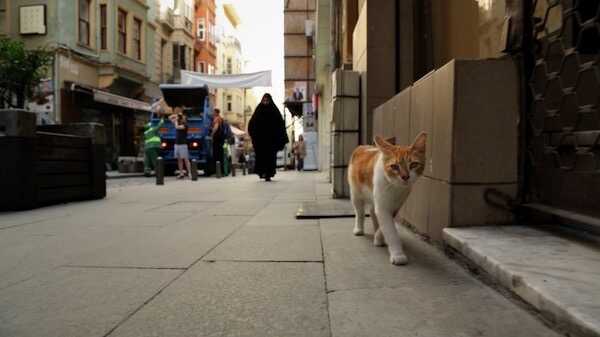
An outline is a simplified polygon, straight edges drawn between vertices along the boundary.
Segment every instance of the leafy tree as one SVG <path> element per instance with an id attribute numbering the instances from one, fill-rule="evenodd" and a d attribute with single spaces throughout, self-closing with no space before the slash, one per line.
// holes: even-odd
<path id="1" fill-rule="evenodd" d="M 52 52 L 43 48 L 39 48 L 34 50 L 26 50 L 23 42 L 6 38 L 0 39 L 0 106 L 5 106 L 17 108 L 24 108 L 25 100 L 32 97 L 36 88 L 47 73 L 47 67 L 51 65 L 53 56 Z M 16 106 L 13 102 L 13 97 L 16 97 Z"/>

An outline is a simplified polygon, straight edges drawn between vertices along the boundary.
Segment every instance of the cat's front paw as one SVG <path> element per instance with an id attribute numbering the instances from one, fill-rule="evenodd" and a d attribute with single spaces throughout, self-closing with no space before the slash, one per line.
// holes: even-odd
<path id="1" fill-rule="evenodd" d="M 398 254 L 394 255 L 390 255 L 390 262 L 395 265 L 404 265 L 408 263 L 408 259 L 407 259 L 406 255 L 402 254 Z"/>
<path id="2" fill-rule="evenodd" d="M 364 230 L 357 227 L 356 226 L 353 230 L 353 234 L 356 236 L 360 236 L 364 235 Z"/>

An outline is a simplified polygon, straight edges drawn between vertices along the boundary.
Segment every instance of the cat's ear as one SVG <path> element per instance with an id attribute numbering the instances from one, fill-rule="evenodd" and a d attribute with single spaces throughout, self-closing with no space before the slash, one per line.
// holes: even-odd
<path id="1" fill-rule="evenodd" d="M 421 132 L 415 139 L 413 143 L 410 147 L 412 151 L 418 152 L 425 153 L 426 149 L 426 147 L 427 133 L 423 132 Z"/>
<path id="2" fill-rule="evenodd" d="M 375 144 L 380 151 L 385 155 L 389 155 L 393 154 L 394 146 L 387 141 L 383 139 L 383 138 L 379 136 L 375 136 L 374 139 Z"/>
<path id="3" fill-rule="evenodd" d="M 389 143 L 393 145 L 396 145 L 396 137 L 394 136 L 392 137 L 386 138 L 385 140 Z"/>

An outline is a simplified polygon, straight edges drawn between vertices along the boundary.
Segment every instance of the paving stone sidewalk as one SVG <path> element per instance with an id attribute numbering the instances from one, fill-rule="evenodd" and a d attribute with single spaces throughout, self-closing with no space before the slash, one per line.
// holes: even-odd
<path id="1" fill-rule="evenodd" d="M 481 283 L 437 250 L 407 231 L 401 230 L 411 264 L 401 267 L 389 264 L 385 248 L 371 246 L 372 232 L 363 237 L 352 236 L 352 219 L 295 220 L 294 213 L 300 202 L 327 200 L 330 188 L 320 173 L 280 172 L 272 183 L 261 182 L 254 176 L 240 176 L 220 179 L 204 178 L 195 182 L 167 179 L 165 186 L 155 186 L 152 179 L 128 184 L 126 179 L 112 185 L 105 200 L 74 203 L 18 213 L 0 213 L 0 337 L 40 336 L 53 337 L 182 336 L 304 336 L 386 336 L 510 336 L 515 337 L 558 336 L 528 312 Z"/>

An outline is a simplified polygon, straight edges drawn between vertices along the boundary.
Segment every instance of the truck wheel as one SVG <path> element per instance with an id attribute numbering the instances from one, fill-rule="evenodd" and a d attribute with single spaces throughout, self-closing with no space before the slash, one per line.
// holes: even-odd
<path id="1" fill-rule="evenodd" d="M 176 171 L 177 167 L 176 165 L 165 165 L 165 176 L 174 176 Z"/>

